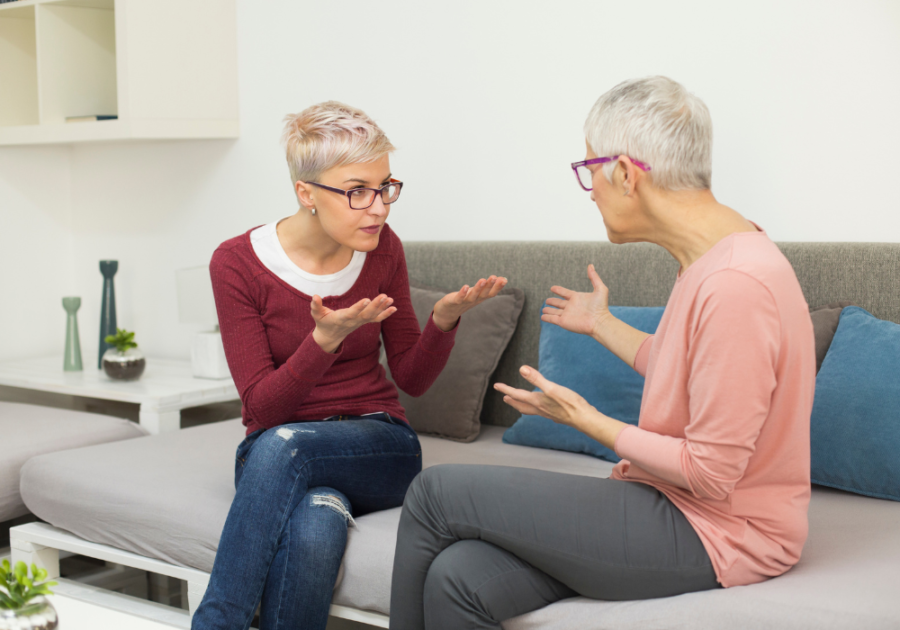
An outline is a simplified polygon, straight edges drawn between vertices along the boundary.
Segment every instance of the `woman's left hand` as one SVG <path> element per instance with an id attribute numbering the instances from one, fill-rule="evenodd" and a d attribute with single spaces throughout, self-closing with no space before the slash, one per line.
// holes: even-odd
<path id="1" fill-rule="evenodd" d="M 557 423 L 571 426 L 613 450 L 617 436 L 627 425 L 601 413 L 581 396 L 570 389 L 547 380 L 537 370 L 524 365 L 519 371 L 525 379 L 541 391 L 528 391 L 511 387 L 501 383 L 495 383 L 494 388 L 504 394 L 504 401 L 522 414 L 543 416 Z"/>
<path id="2" fill-rule="evenodd" d="M 487 279 L 481 279 L 473 286 L 465 285 L 457 292 L 448 294 L 438 301 L 434 307 L 433 320 L 439 329 L 445 332 L 450 331 L 456 324 L 462 314 L 488 299 L 495 297 L 508 282 L 505 277 L 491 276 Z"/>
<path id="3" fill-rule="evenodd" d="M 555 422 L 579 428 L 580 421 L 591 411 L 597 412 L 584 398 L 572 390 L 547 380 L 536 370 L 525 365 L 519 370 L 523 377 L 542 391 L 527 391 L 499 383 L 494 384 L 495 389 L 503 393 L 505 402 L 523 414 L 543 416 Z"/>

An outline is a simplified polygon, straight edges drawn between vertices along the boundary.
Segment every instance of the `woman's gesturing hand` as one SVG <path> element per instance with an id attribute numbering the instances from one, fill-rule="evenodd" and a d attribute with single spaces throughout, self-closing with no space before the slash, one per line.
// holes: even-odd
<path id="1" fill-rule="evenodd" d="M 511 387 L 501 383 L 495 383 L 494 388 L 504 394 L 504 401 L 522 414 L 543 416 L 557 423 L 564 424 L 575 428 L 613 450 L 619 433 L 628 425 L 601 413 L 581 396 L 572 390 L 547 380 L 536 370 L 524 365 L 519 371 L 525 379 L 541 391 L 528 391 Z"/>
<path id="2" fill-rule="evenodd" d="M 364 299 L 345 309 L 333 310 L 324 305 L 321 296 L 314 295 L 311 304 L 311 314 L 316 324 L 313 334 L 314 341 L 326 352 L 334 352 L 346 337 L 356 329 L 368 323 L 378 323 L 384 321 L 398 309 L 392 306 L 393 299 L 381 294 L 372 300 Z"/>
<path id="3" fill-rule="evenodd" d="M 446 332 L 452 329 L 461 315 L 482 302 L 497 295 L 508 282 L 505 277 L 497 277 L 492 275 L 487 279 L 480 279 L 472 288 L 465 284 L 458 292 L 447 294 L 435 304 L 433 317 L 434 323 L 442 330 Z"/>
<path id="4" fill-rule="evenodd" d="M 572 390 L 547 380 L 536 370 L 524 365 L 520 370 L 523 377 L 542 391 L 528 391 L 516 388 L 500 383 L 495 383 L 494 388 L 504 394 L 504 401 L 522 414 L 543 416 L 556 422 L 578 428 L 579 421 L 583 419 L 589 410 L 597 411 L 581 396 Z"/>
<path id="5" fill-rule="evenodd" d="M 589 293 L 576 292 L 559 286 L 552 286 L 550 290 L 561 298 L 548 298 L 547 305 L 543 308 L 541 320 L 546 322 L 555 324 L 572 332 L 593 336 L 606 317 L 610 316 L 609 307 L 609 291 L 591 263 L 587 269 L 589 278 L 594 288 L 593 292 Z"/>

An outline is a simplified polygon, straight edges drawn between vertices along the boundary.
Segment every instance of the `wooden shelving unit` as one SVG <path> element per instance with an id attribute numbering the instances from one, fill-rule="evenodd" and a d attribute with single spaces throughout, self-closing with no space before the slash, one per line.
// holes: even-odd
<path id="1" fill-rule="evenodd" d="M 0 145 L 38 144 L 143 139 L 232 138 L 239 136 L 235 0 L 21 0 L 0 5 Z M 67 116 L 115 115 L 117 120 L 66 123 Z"/>

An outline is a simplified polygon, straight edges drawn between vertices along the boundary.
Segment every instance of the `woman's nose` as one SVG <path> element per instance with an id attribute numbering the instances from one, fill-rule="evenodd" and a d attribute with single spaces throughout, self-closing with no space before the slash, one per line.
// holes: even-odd
<path id="1" fill-rule="evenodd" d="M 387 206 L 384 204 L 383 199 L 379 194 L 375 200 L 375 201 L 369 209 L 369 213 L 375 216 L 379 216 L 386 215 L 389 211 Z"/>

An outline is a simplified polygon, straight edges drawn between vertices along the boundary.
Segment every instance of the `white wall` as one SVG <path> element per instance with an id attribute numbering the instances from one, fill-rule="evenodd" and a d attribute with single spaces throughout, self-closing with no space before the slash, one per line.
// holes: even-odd
<path id="1" fill-rule="evenodd" d="M 34 347 L 61 353 L 65 319 L 58 299 L 68 291 L 82 296 L 82 343 L 86 361 L 95 360 L 101 281 L 96 261 L 115 257 L 121 262 L 116 284 L 119 324 L 134 330 L 148 354 L 186 357 L 190 328 L 177 323 L 174 270 L 206 262 L 216 244 L 249 228 L 290 214 L 296 207 L 278 139 L 283 114 L 334 98 L 363 108 L 381 124 L 399 150 L 392 160 L 393 173 L 408 184 L 389 221 L 404 240 L 585 240 L 606 238 L 597 210 L 578 187 L 568 165 L 584 155 L 582 123 L 600 93 L 629 77 L 666 73 L 706 100 L 715 124 L 713 189 L 719 199 L 764 226 L 775 240 L 838 241 L 897 241 L 900 236 L 898 193 L 892 184 L 900 167 L 900 3 L 887 0 L 728 3 L 713 0 L 618 2 L 591 0 L 542 2 L 467 0 L 438 4 L 409 0 L 324 2 L 239 0 L 240 140 L 77 145 L 67 149 L 0 149 L 0 219 L 4 230 L 25 230 L 1 255 L 3 302 L 14 306 L 0 316 L 0 359 L 31 355 Z M 9 264 L 35 254 L 49 256 L 35 266 Z M 33 304 L 36 317 L 16 315 L 22 303 Z M 50 268 L 62 268 L 70 279 L 50 278 Z M 58 219 L 71 210 L 71 227 Z"/>

